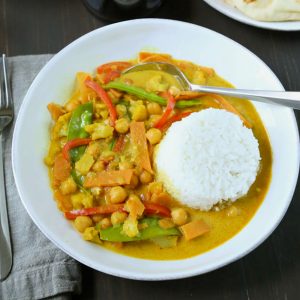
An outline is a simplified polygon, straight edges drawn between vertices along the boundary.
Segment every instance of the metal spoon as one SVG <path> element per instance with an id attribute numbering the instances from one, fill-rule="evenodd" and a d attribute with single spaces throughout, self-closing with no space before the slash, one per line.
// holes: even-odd
<path id="1" fill-rule="evenodd" d="M 142 63 L 129 68 L 123 72 L 123 74 L 140 71 L 153 70 L 158 70 L 163 71 L 172 75 L 176 78 L 184 90 L 189 91 L 212 93 L 240 98 L 246 98 L 255 101 L 271 104 L 277 104 L 289 107 L 296 109 L 300 109 L 300 92 L 282 91 L 249 90 L 244 89 L 222 88 L 218 87 L 214 87 L 192 84 L 180 70 L 175 66 L 171 64 L 162 62 L 151 62 L 147 63 Z"/>

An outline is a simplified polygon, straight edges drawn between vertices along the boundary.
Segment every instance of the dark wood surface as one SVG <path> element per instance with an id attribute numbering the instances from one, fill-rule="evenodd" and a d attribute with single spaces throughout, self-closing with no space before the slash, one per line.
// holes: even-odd
<path id="1" fill-rule="evenodd" d="M 187 279 L 162 282 L 145 282 L 135 281 L 118 278 L 104 274 L 83 266 L 83 289 L 82 294 L 74 299 L 166 299 L 222 299 L 226 300 L 255 299 L 300 299 L 300 189 L 298 185 L 292 202 L 285 217 L 273 234 L 261 245 L 247 256 L 225 267 L 207 274 Z M 4 52 L 9 56 L 29 54 L 56 53 L 69 43 L 85 33 L 110 23 L 95 19 L 78 0 L 0 0 L 0 51 Z M 193 23 L 212 29 L 235 40 L 248 48 L 268 64 L 288 90 L 300 90 L 300 32 L 277 32 L 251 27 L 232 20 L 216 11 L 200 0 L 169 0 L 153 17 L 176 19 Z M 300 119 L 300 114 L 296 112 L 298 123 Z"/>

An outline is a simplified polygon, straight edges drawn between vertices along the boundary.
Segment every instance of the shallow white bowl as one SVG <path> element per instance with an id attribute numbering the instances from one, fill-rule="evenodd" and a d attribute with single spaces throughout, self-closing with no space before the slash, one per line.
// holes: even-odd
<path id="1" fill-rule="evenodd" d="M 83 240 L 58 210 L 50 189 L 47 169 L 43 163 L 43 157 L 47 154 L 50 118 L 46 107 L 49 102 L 55 101 L 61 103 L 65 102 L 70 95 L 74 82 L 75 72 L 80 71 L 94 72 L 96 66 L 109 61 L 134 58 L 139 51 L 147 49 L 172 54 L 175 58 L 190 60 L 196 63 L 212 67 L 222 76 L 239 88 L 283 90 L 282 85 L 269 68 L 251 52 L 235 42 L 213 31 L 194 25 L 176 21 L 156 19 L 143 19 L 119 23 L 104 27 L 85 35 L 69 45 L 57 54 L 41 71 L 32 84 L 25 98 L 19 113 L 14 133 L 12 153 L 15 181 L 24 206 L 35 223 L 46 236 L 61 249 L 82 263 L 100 271 L 122 277 L 144 280 L 163 280 L 187 277 L 211 271 L 227 264 L 243 256 L 263 242 L 274 230 L 287 210 L 293 194 L 298 174 L 299 162 L 299 149 L 298 132 L 293 111 L 286 108 L 257 103 L 255 105 L 268 131 L 274 155 L 272 182 L 268 193 L 263 203 L 249 224 L 238 234 L 222 245 L 208 252 L 189 259 L 173 261 L 155 261 L 132 258 L 117 254 Z"/>

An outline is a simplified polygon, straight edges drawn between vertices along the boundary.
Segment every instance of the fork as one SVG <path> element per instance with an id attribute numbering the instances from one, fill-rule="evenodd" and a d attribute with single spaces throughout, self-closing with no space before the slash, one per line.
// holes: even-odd
<path id="1" fill-rule="evenodd" d="M 5 128 L 10 124 L 13 119 L 13 105 L 9 83 L 7 74 L 6 57 L 3 53 L 2 59 L 0 74 L 0 82 L 1 86 L 0 93 L 0 281 L 4 280 L 10 272 L 12 265 L 12 249 L 11 245 L 9 225 L 7 209 L 7 204 L 5 188 L 5 178 L 3 162 L 3 154 L 2 150 L 3 140 L 3 133 Z"/>

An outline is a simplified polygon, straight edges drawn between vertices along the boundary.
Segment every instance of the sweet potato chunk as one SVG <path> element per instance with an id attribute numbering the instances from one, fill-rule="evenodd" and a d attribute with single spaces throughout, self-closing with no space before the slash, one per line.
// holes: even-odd
<path id="1" fill-rule="evenodd" d="M 209 231 L 210 231 L 210 229 L 208 225 L 203 221 L 199 220 L 195 220 L 179 227 L 186 240 L 190 240 L 202 235 Z"/>
<path id="2" fill-rule="evenodd" d="M 97 172 L 94 176 L 87 176 L 84 182 L 84 187 L 90 188 L 91 187 L 103 187 L 116 186 L 130 184 L 131 179 L 133 174 L 133 170 L 131 169 L 128 169 L 124 170 L 114 170 Z"/>
<path id="3" fill-rule="evenodd" d="M 136 164 L 140 166 L 147 171 L 152 174 L 153 172 L 150 159 L 148 148 L 146 135 L 144 122 L 137 122 L 133 121 L 132 123 L 131 121 L 130 128 L 131 140 L 134 145 L 136 145 Z"/>
<path id="4" fill-rule="evenodd" d="M 62 154 L 60 154 L 55 157 L 55 158 L 53 170 L 53 176 L 55 181 L 63 181 L 67 179 L 70 176 L 71 168 L 70 162 L 64 158 Z"/>

